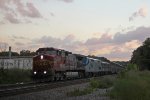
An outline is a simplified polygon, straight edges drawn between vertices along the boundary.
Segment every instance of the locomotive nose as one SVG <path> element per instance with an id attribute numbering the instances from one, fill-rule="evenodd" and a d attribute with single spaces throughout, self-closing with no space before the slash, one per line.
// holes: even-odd
<path id="1" fill-rule="evenodd" d="M 39 55 L 33 58 L 33 76 L 37 78 L 46 77 L 49 75 L 51 75 L 51 68 L 53 67 L 54 63 L 53 56 L 49 55 L 42 54 L 40 55 Z"/>

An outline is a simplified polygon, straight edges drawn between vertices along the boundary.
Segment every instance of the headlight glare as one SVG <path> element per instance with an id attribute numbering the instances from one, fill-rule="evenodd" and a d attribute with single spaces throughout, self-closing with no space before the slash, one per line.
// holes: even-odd
<path id="1" fill-rule="evenodd" d="M 44 74 L 48 73 L 46 72 L 48 71 L 44 71 Z"/>
<path id="2" fill-rule="evenodd" d="M 35 74 L 38 72 L 34 71 L 34 75 Z"/>
<path id="3" fill-rule="evenodd" d="M 43 55 L 41 55 L 41 59 L 43 59 Z"/>

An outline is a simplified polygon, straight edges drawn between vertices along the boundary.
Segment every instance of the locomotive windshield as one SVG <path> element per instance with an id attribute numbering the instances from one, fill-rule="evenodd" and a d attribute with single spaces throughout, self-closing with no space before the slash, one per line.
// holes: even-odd
<path id="1" fill-rule="evenodd" d="M 82 64 L 85 66 L 89 63 L 89 59 L 88 61 L 87 57 L 84 57 L 82 60 Z"/>

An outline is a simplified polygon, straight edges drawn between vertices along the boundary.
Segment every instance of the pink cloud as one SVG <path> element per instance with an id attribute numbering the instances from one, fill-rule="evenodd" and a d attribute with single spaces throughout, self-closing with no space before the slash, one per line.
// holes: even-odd
<path id="1" fill-rule="evenodd" d="M 20 1 L 22 0 L 0 0 L 0 10 L 4 16 L 4 19 L 9 21 L 11 23 L 16 24 L 22 22 L 26 22 L 27 19 L 25 18 L 42 18 L 42 16 L 38 9 L 36 8 L 34 4 L 29 2 L 30 1 L 28 1 L 24 3 Z M 20 19 L 16 18 L 19 16 L 23 17 Z M 10 6 L 13 5 L 17 7 L 15 8 L 12 7 L 14 6 Z M 10 17 L 8 16 L 9 14 L 10 16 Z M 13 15 L 15 14 L 16 16 Z M 11 17 L 13 18 L 10 18 Z"/>
<path id="2" fill-rule="evenodd" d="M 11 23 L 16 24 L 20 23 L 20 20 L 15 17 L 15 16 L 10 13 L 8 13 L 4 15 L 6 16 L 3 18 Z"/>
<path id="3" fill-rule="evenodd" d="M 35 7 L 32 3 L 26 3 L 26 5 L 24 5 L 20 2 L 15 2 L 17 6 L 17 9 L 20 15 L 29 17 L 34 18 L 39 18 L 43 16 L 40 14 L 40 13 Z M 17 0 L 17 1 L 18 1 L 19 0 Z"/>
<path id="4" fill-rule="evenodd" d="M 144 7 L 141 7 L 138 11 L 133 13 L 132 16 L 129 17 L 129 21 L 133 21 L 135 18 L 140 16 L 144 18 L 145 17 L 148 15 L 148 10 L 147 6 L 142 6 Z"/>
<path id="5" fill-rule="evenodd" d="M 105 57 L 111 60 L 129 60 L 132 54 L 133 50 L 134 50 L 139 46 L 140 46 L 143 41 L 148 37 L 150 37 L 150 27 L 139 27 L 136 29 L 131 31 L 131 30 L 123 34 L 119 33 L 116 33 L 113 37 L 107 34 L 107 33 L 102 35 L 100 38 L 93 38 L 89 39 L 86 41 L 85 42 L 77 40 L 76 39 L 75 35 L 71 34 L 70 34 L 63 38 L 56 38 L 49 36 L 44 36 L 36 39 L 30 40 L 30 43 L 25 43 L 24 48 L 29 48 L 29 45 L 34 50 L 38 49 L 40 47 L 53 47 L 67 50 L 71 52 L 86 55 L 94 55 L 102 57 Z M 18 37 L 20 39 L 24 39 L 24 37 L 19 37 L 13 36 L 13 39 L 17 40 L 14 42 L 18 44 L 15 45 L 19 45 L 18 41 Z"/>

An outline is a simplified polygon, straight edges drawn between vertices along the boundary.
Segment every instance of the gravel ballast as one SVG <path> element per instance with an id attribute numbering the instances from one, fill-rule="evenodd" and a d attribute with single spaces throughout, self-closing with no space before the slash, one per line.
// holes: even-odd
<path id="1" fill-rule="evenodd" d="M 73 91 L 75 89 L 79 88 L 81 90 L 88 87 L 89 83 L 84 83 L 82 84 L 74 85 L 58 88 L 47 90 L 42 91 L 38 92 L 29 93 L 13 96 L 0 98 L 0 100 L 109 100 L 109 97 L 104 96 L 103 94 L 107 94 L 106 93 L 108 89 L 98 89 L 90 94 L 85 95 L 81 96 L 71 97 L 67 96 L 67 93 Z"/>

